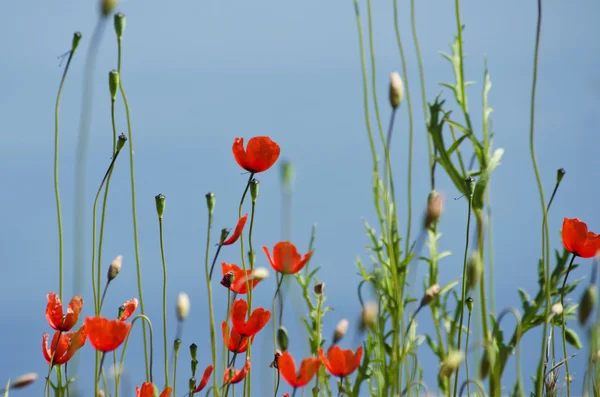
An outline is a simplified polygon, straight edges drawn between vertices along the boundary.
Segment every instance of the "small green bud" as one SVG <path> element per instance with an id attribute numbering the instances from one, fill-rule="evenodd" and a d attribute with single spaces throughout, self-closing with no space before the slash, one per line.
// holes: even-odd
<path id="1" fill-rule="evenodd" d="M 220 240 L 220 244 L 222 244 L 226 239 L 230 232 L 230 229 L 224 228 L 221 231 Z"/>
<path id="2" fill-rule="evenodd" d="M 180 349 L 182 343 L 180 338 L 178 338 L 174 340 L 174 351 L 176 355 L 177 355 Z"/>
<path id="3" fill-rule="evenodd" d="M 403 99 L 404 95 L 404 86 L 401 78 L 399 72 L 392 72 L 390 75 L 389 94 L 390 104 L 394 110 L 400 105 Z"/>
<path id="4" fill-rule="evenodd" d="M 125 310 L 125 306 L 120 306 L 118 310 L 118 314 L 117 318 L 121 318 L 121 317 L 123 314 Z"/>
<path id="5" fill-rule="evenodd" d="M 584 325 L 587 321 L 594 308 L 595 302 L 597 298 L 597 290 L 595 285 L 593 283 L 587 287 L 582 296 L 579 304 L 578 317 L 580 325 Z"/>
<path id="6" fill-rule="evenodd" d="M 113 70 L 109 72 L 109 87 L 110 91 L 111 99 L 113 102 L 116 100 L 116 96 L 117 92 L 120 82 L 119 73 L 115 70 Z"/>
<path id="7" fill-rule="evenodd" d="M 101 0 L 101 11 L 102 15 L 106 17 L 106 16 L 110 15 L 119 2 L 118 0 Z"/>
<path id="8" fill-rule="evenodd" d="M 82 34 L 79 32 L 75 32 L 73 35 L 71 52 L 72 51 L 73 53 L 77 48 L 79 44 L 82 37 Z"/>
<path id="9" fill-rule="evenodd" d="M 569 344 L 577 349 L 581 349 L 582 345 L 580 340 L 576 332 L 570 328 L 566 328 L 565 333 L 565 338 L 567 342 Z"/>
<path id="10" fill-rule="evenodd" d="M 196 344 L 194 343 L 193 342 L 190 346 L 190 353 L 192 360 L 195 360 L 197 357 L 197 348 L 198 348 Z"/>
<path id="11" fill-rule="evenodd" d="M 207 207 L 210 215 L 214 214 L 213 213 L 216 197 L 215 199 L 215 194 L 211 192 L 210 192 L 205 195 L 207 203 Z"/>
<path id="12" fill-rule="evenodd" d="M 287 192 L 291 192 L 293 186 L 295 174 L 294 172 L 294 168 L 292 163 L 288 161 L 281 162 L 281 180 L 282 186 Z"/>
<path id="13" fill-rule="evenodd" d="M 127 140 L 127 138 L 123 133 L 119 135 L 117 143 L 117 152 L 119 152 L 124 146 Z"/>
<path id="14" fill-rule="evenodd" d="M 556 185 L 560 184 L 563 178 L 566 173 L 566 172 L 564 168 L 561 168 L 557 170 L 557 178 Z"/>
<path id="15" fill-rule="evenodd" d="M 469 195 L 469 197 L 472 197 L 475 187 L 475 179 L 472 177 L 470 176 L 466 178 L 465 181 L 467 187 L 467 191 Z"/>
<path id="16" fill-rule="evenodd" d="M 473 308 L 474 301 L 472 297 L 467 297 L 466 301 L 466 305 L 469 311 L 469 313 L 471 313 Z"/>
<path id="17" fill-rule="evenodd" d="M 250 191 L 253 204 L 254 203 L 256 202 L 259 190 L 259 180 L 258 180 L 254 178 L 250 181 Z"/>
<path id="18" fill-rule="evenodd" d="M 126 18 L 124 14 L 120 12 L 114 15 L 114 26 L 116 34 L 118 40 L 121 40 L 125 29 L 126 23 Z"/>
<path id="19" fill-rule="evenodd" d="M 471 258 L 468 264 L 467 271 L 467 284 L 469 289 L 473 289 L 477 284 L 481 276 L 482 271 L 483 267 L 480 256 L 478 251 L 474 251 L 471 256 Z"/>
<path id="20" fill-rule="evenodd" d="M 156 207 L 157 213 L 159 218 L 162 219 L 164 213 L 166 201 L 166 197 L 164 195 L 160 194 L 156 196 L 155 197 Z"/>
<path id="21" fill-rule="evenodd" d="M 192 376 L 189 380 L 188 387 L 189 385 L 190 394 L 196 387 L 196 380 L 194 376 Z"/>
<path id="22" fill-rule="evenodd" d="M 198 364 L 198 360 L 194 359 L 192 359 L 191 362 L 191 369 L 194 377 L 197 369 Z"/>
<path id="23" fill-rule="evenodd" d="M 276 339 L 277 337 L 277 343 L 280 350 L 284 352 L 286 351 L 289 345 L 289 338 L 288 333 L 285 327 L 284 326 L 280 326 L 277 332 Z"/>

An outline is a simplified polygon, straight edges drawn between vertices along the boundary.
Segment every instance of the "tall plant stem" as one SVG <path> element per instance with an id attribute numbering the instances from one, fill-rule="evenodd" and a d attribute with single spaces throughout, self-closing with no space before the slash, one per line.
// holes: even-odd
<path id="1" fill-rule="evenodd" d="M 568 277 L 576 256 L 577 255 L 573 254 L 565 275 L 562 286 L 561 291 L 561 304 L 563 308 L 562 315 L 562 339 L 564 360 L 566 377 L 567 391 L 567 395 L 570 396 L 570 376 L 567 352 L 566 339 L 566 329 L 565 310 L 564 301 L 565 289 Z"/>
<path id="2" fill-rule="evenodd" d="M 167 331 L 167 266 L 165 258 L 164 242 L 163 235 L 163 220 L 162 216 L 159 216 L 159 237 L 160 243 L 161 259 L 163 270 L 163 333 L 164 355 L 165 379 L 165 387 L 169 387 L 169 375 L 168 354 Z"/>
<path id="3" fill-rule="evenodd" d="M 211 344 L 211 353 L 213 365 L 213 384 L 217 385 L 217 360 L 216 355 L 217 353 L 215 324 L 213 304 L 212 289 L 209 273 L 209 261 L 210 239 L 210 234 L 212 223 L 213 213 L 209 209 L 207 232 L 205 259 L 205 271 L 209 309 L 210 328 Z M 219 391 L 218 387 L 214 387 L 214 396 L 219 397 Z"/>

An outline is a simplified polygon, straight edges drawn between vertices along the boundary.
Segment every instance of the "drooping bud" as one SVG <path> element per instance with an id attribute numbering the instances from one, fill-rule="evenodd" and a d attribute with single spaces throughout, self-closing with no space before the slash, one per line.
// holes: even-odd
<path id="1" fill-rule="evenodd" d="M 125 29 L 126 23 L 126 18 L 124 14 L 120 12 L 114 15 L 114 26 L 116 35 L 118 40 L 121 40 Z"/>
<path id="2" fill-rule="evenodd" d="M 376 302 L 370 300 L 364 307 L 361 316 L 361 323 L 360 327 L 363 331 L 374 326 L 377 320 L 378 311 L 378 306 Z"/>
<path id="3" fill-rule="evenodd" d="M 11 389 L 18 389 L 23 388 L 33 383 L 37 380 L 38 376 L 37 373 L 32 372 L 23 375 L 15 379 L 11 385 Z"/>
<path id="4" fill-rule="evenodd" d="M 429 195 L 428 199 L 427 208 L 425 219 L 425 228 L 429 229 L 436 224 L 439 220 L 443 211 L 443 202 L 444 204 L 443 196 L 435 191 L 432 191 Z"/>
<path id="5" fill-rule="evenodd" d="M 322 282 L 317 284 L 314 287 L 314 293 L 317 295 L 322 295 L 325 287 L 325 284 Z"/>
<path id="6" fill-rule="evenodd" d="M 126 138 L 125 134 L 122 133 L 118 136 L 117 147 L 117 152 L 119 152 L 124 146 L 127 140 L 127 136 Z"/>
<path id="7" fill-rule="evenodd" d="M 190 346 L 190 353 L 192 360 L 195 360 L 197 357 L 197 348 L 198 348 L 196 344 L 194 343 L 193 342 Z"/>
<path id="8" fill-rule="evenodd" d="M 483 269 L 483 264 L 481 263 L 481 259 L 478 251 L 474 251 L 472 254 L 467 266 L 467 284 L 469 289 L 474 289 L 480 279 Z"/>
<path id="9" fill-rule="evenodd" d="M 166 197 L 162 194 L 158 194 L 155 198 L 157 215 L 158 215 L 159 219 L 162 219 L 164 213 L 166 201 Z"/>
<path id="10" fill-rule="evenodd" d="M 179 294 L 177 301 L 176 308 L 176 312 L 178 320 L 178 321 L 182 322 L 186 319 L 189 314 L 190 308 L 190 301 L 188 295 L 183 292 Z"/>
<path id="11" fill-rule="evenodd" d="M 117 90 L 118 90 L 120 82 L 119 73 L 115 70 L 113 70 L 109 72 L 109 88 L 112 102 L 113 100 L 113 103 L 116 99 Z"/>
<path id="12" fill-rule="evenodd" d="M 73 35 L 71 52 L 72 51 L 73 53 L 77 48 L 79 44 L 82 37 L 82 34 L 79 32 L 75 32 Z"/>
<path id="13" fill-rule="evenodd" d="M 101 12 L 104 17 L 105 17 L 111 14 L 114 9 L 117 5 L 119 1 L 117 0 L 101 0 Z"/>
<path id="14" fill-rule="evenodd" d="M 472 297 L 467 297 L 466 301 L 466 305 L 469 312 L 470 313 L 471 313 L 473 308 L 474 300 Z"/>
<path id="15" fill-rule="evenodd" d="M 332 344 L 334 345 L 338 343 L 345 335 L 347 332 L 349 326 L 349 322 L 347 319 L 343 319 L 338 322 L 338 323 L 335 328 L 334 333 L 333 340 Z"/>
<path id="16" fill-rule="evenodd" d="M 281 163 L 281 181 L 283 189 L 287 191 L 288 193 L 292 191 L 293 186 L 294 182 L 294 168 L 291 162 L 286 160 Z"/>
<path id="17" fill-rule="evenodd" d="M 288 333 L 285 327 L 284 326 L 280 326 L 277 332 L 276 339 L 277 337 L 277 343 L 280 350 L 284 352 L 287 351 L 289 344 L 289 338 Z"/>
<path id="18" fill-rule="evenodd" d="M 590 315 L 594 308 L 595 302 L 597 298 L 597 292 L 595 284 L 590 284 L 586 289 L 583 294 L 579 304 L 578 316 L 579 322 L 582 326 L 586 323 Z"/>
<path id="19" fill-rule="evenodd" d="M 210 192 L 205 195 L 207 202 L 207 207 L 210 215 L 214 214 L 213 213 L 215 203 L 216 197 L 215 199 L 215 194 L 211 192 Z"/>
<path id="20" fill-rule="evenodd" d="M 577 349 L 581 349 L 582 345 L 579 337 L 575 331 L 571 329 L 567 328 L 565 331 L 565 338 L 567 342 L 569 344 Z"/>
<path id="21" fill-rule="evenodd" d="M 389 95 L 390 103 L 392 108 L 396 109 L 401 103 L 403 99 L 404 95 L 404 86 L 401 78 L 399 72 L 393 72 L 390 74 Z"/>
<path id="22" fill-rule="evenodd" d="M 119 273 L 121 269 L 122 263 L 123 258 L 121 254 L 114 259 L 113 260 L 109 266 L 107 274 L 108 280 L 109 282 L 113 280 Z"/>
<path id="23" fill-rule="evenodd" d="M 250 192 L 252 200 L 252 203 L 255 203 L 257 199 L 259 191 L 259 180 L 258 180 L 254 178 L 250 181 Z"/>
<path id="24" fill-rule="evenodd" d="M 566 173 L 565 169 L 563 168 L 561 168 L 557 170 L 557 176 L 556 185 L 559 185 L 561 182 L 563 178 Z"/>
<path id="25" fill-rule="evenodd" d="M 427 289 L 421 301 L 420 306 L 426 306 L 438 295 L 440 291 L 440 287 L 438 284 L 434 284 Z"/>
<path id="26" fill-rule="evenodd" d="M 439 375 L 440 378 L 445 377 L 449 377 L 460 365 L 464 359 L 464 353 L 461 351 L 451 351 L 442 364 L 440 368 Z"/>

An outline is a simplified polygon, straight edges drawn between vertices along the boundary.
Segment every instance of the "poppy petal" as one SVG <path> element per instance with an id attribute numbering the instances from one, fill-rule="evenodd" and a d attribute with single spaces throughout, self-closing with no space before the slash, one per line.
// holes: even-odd
<path id="1" fill-rule="evenodd" d="M 226 240 L 221 244 L 225 246 L 233 244 L 234 243 L 238 240 L 242 232 L 248 217 L 248 213 L 247 212 L 244 216 L 239 219 L 236 226 L 233 234 Z"/>
<path id="2" fill-rule="evenodd" d="M 206 386 L 208 382 L 213 371 L 213 365 L 209 365 L 205 370 L 202 377 L 200 382 L 196 388 L 193 392 L 198 393 L 203 390 Z"/>
<path id="3" fill-rule="evenodd" d="M 105 352 L 112 351 L 118 348 L 123 343 L 130 331 L 132 324 L 117 320 L 111 320 L 101 317 L 87 317 L 85 320 L 85 324 L 87 335 L 91 345 L 97 350 Z"/>
<path id="4" fill-rule="evenodd" d="M 138 304 L 138 300 L 134 297 L 133 299 L 126 301 L 123 306 L 123 311 L 120 317 L 119 318 L 120 321 L 125 321 L 130 318 L 133 313 L 137 308 Z"/>
<path id="5" fill-rule="evenodd" d="M 296 376 L 296 366 L 295 362 L 293 358 L 289 352 L 285 352 L 278 358 L 277 365 L 281 376 L 289 385 L 293 387 L 297 387 Z"/>
<path id="6" fill-rule="evenodd" d="M 59 297 L 56 293 L 51 292 L 47 294 L 47 299 L 48 301 L 46 309 L 46 318 L 50 326 L 51 327 L 56 330 L 60 330 L 62 325 L 63 319 L 63 311 L 62 304 Z"/>

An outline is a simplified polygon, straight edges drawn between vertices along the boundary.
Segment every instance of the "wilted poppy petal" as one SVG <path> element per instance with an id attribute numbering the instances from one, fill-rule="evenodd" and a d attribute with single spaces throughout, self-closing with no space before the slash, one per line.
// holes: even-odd
<path id="1" fill-rule="evenodd" d="M 247 212 L 244 216 L 239 219 L 236 226 L 233 234 L 226 240 L 221 244 L 223 245 L 230 245 L 236 242 L 240 236 L 243 230 L 243 229 L 248 217 L 248 216 Z"/>
<path id="2" fill-rule="evenodd" d="M 213 366 L 209 365 L 205 370 L 202 377 L 200 382 L 196 388 L 193 392 L 198 393 L 203 390 L 206 386 L 209 380 L 213 370 Z"/>
<path id="3" fill-rule="evenodd" d="M 247 358 L 244 367 L 240 370 L 234 370 L 231 368 L 226 368 L 224 375 L 224 382 L 227 383 L 236 384 L 242 381 L 245 377 L 250 368 L 250 358 Z M 233 372 L 233 377 L 232 375 Z"/>
<path id="4" fill-rule="evenodd" d="M 111 320 L 101 317 L 87 317 L 85 320 L 86 331 L 91 345 L 97 350 L 105 352 L 112 351 L 118 348 L 123 343 L 131 328 L 131 323 L 127 323 L 119 320 Z"/>
<path id="5" fill-rule="evenodd" d="M 133 299 L 126 301 L 122 307 L 122 312 L 119 318 L 120 321 L 125 321 L 130 318 L 133 313 L 137 308 L 138 304 L 138 300 L 134 297 Z"/>

